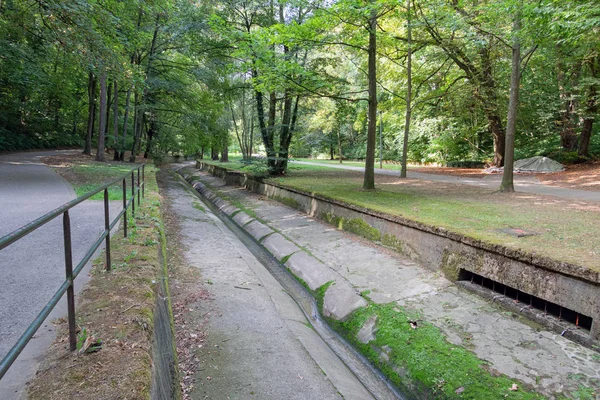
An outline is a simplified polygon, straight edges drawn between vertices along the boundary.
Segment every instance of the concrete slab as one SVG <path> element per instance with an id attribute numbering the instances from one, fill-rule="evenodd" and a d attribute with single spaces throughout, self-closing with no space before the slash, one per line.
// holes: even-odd
<path id="1" fill-rule="evenodd" d="M 324 264 L 315 258 L 303 251 L 301 251 L 292 255 L 285 264 L 294 274 L 305 282 L 311 290 L 315 290 L 328 282 L 337 280 L 341 277 Z"/>
<path id="2" fill-rule="evenodd" d="M 283 258 L 301 250 L 298 246 L 278 233 L 273 234 L 268 236 L 262 243 L 279 261 Z"/>
<path id="3" fill-rule="evenodd" d="M 233 219 L 236 224 L 241 227 L 242 227 L 250 222 L 254 220 L 253 218 L 243 211 L 241 211 L 234 215 Z"/>
<path id="4" fill-rule="evenodd" d="M 274 232 L 271 228 L 267 226 L 256 220 L 255 220 L 250 223 L 244 226 L 244 230 L 257 240 L 259 241 L 266 236 Z"/>
<path id="5" fill-rule="evenodd" d="M 357 292 L 345 279 L 339 279 L 326 290 L 323 303 L 323 315 L 336 320 L 345 320 L 354 311 L 361 307 L 364 307 L 368 305 L 367 301 L 361 296 Z"/>

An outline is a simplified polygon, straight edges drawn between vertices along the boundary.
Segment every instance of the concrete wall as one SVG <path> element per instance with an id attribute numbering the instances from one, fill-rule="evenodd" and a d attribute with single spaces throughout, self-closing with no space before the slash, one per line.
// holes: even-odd
<path id="1" fill-rule="evenodd" d="M 435 227 L 376 212 L 297 190 L 258 180 L 248 175 L 199 162 L 197 166 L 216 176 L 223 178 L 228 184 L 242 186 L 252 191 L 282 202 L 310 215 L 394 249 L 434 271 L 441 271 L 450 280 L 457 281 L 461 268 L 593 318 L 591 338 L 600 339 L 600 274 L 581 266 L 573 265 L 483 242 Z"/>

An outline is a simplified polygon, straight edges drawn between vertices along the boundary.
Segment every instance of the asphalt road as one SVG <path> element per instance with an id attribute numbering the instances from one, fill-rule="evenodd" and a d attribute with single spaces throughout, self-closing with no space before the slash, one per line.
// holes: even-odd
<path id="1" fill-rule="evenodd" d="M 0 251 L 0 270 L 2 286 L 0 293 L 0 359 L 5 356 L 27 327 L 39 313 L 65 279 L 63 247 L 62 218 L 58 217 L 32 233 Z M 0 156 L 0 237 L 41 216 L 76 197 L 75 193 L 69 184 L 52 170 L 41 163 L 40 157 L 79 151 L 78 150 L 19 153 Z M 35 372 L 45 350 L 55 336 L 53 320 L 66 315 L 66 299 L 62 299 L 56 309 L 48 318 L 9 371 L 0 382 L 0 399 L 18 398 L 26 383 Z M 102 201 L 87 201 L 70 210 L 72 237 L 73 259 L 75 266 L 103 230 L 104 222 Z M 75 283 L 76 294 L 87 281 L 89 265 L 79 276 Z M 121 210 L 115 204 L 111 204 L 112 216 Z"/>
<path id="2" fill-rule="evenodd" d="M 551 186 L 541 183 L 535 176 L 520 174 L 515 174 L 514 179 L 514 187 L 517 192 L 522 192 L 553 196 L 577 200 L 592 201 L 600 202 L 600 192 L 588 191 Z M 447 175 L 443 175 L 419 172 L 414 172 L 409 169 L 406 176 L 411 179 L 461 184 L 483 187 L 494 189 L 499 189 L 502 178 L 501 174 L 490 174 L 482 179 Z M 334 168 L 364 172 L 364 167 L 334 164 L 328 164 L 313 162 L 293 161 L 293 163 L 306 165 L 323 166 Z M 400 171 L 396 170 L 380 169 L 376 167 L 375 174 L 384 175 L 395 176 L 399 177 Z"/>

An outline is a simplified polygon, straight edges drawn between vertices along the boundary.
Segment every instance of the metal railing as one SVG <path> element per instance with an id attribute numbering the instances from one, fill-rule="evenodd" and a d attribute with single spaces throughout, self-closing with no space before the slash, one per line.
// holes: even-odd
<path id="1" fill-rule="evenodd" d="M 123 216 L 123 235 L 127 238 L 127 210 L 131 206 L 133 217 L 135 213 L 135 199 L 137 194 L 138 207 L 145 192 L 145 165 L 142 164 L 124 175 L 63 205 L 5 236 L 0 239 L 0 251 L 61 215 L 63 216 L 64 251 L 66 279 L 50 300 L 17 341 L 0 363 L 0 380 L 2 378 L 65 293 L 67 293 L 67 298 L 70 351 L 76 350 L 77 344 L 77 336 L 75 314 L 74 287 L 73 283 L 75 279 L 100 246 L 105 242 L 106 265 L 107 272 L 111 269 L 110 232 Z M 102 191 L 104 192 L 104 230 L 73 270 L 73 264 L 71 244 L 71 226 L 69 213 L 70 209 Z M 122 183 L 123 197 L 123 207 L 120 213 L 110 223 L 108 188 L 119 183 Z M 131 177 L 131 196 L 127 199 L 127 180 Z"/>

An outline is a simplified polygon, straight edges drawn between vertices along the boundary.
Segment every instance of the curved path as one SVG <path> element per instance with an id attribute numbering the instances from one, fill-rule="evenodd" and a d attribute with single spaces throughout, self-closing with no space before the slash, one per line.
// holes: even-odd
<path id="1" fill-rule="evenodd" d="M 62 218 L 58 217 L 32 233 L 0 251 L 0 273 L 2 277 L 2 289 L 0 293 L 0 359 L 4 357 L 65 279 L 63 249 Z M 61 177 L 41 162 L 41 157 L 60 154 L 79 153 L 79 150 L 18 153 L 0 156 L 0 238 L 76 197 L 72 187 Z M 26 383 L 35 372 L 45 350 L 55 337 L 53 320 L 66 315 L 66 300 L 62 299 L 8 372 L 0 382 L 0 399 L 13 399 L 21 397 Z M 101 201 L 87 201 L 71 209 L 71 219 L 73 259 L 76 264 L 102 231 L 104 226 L 103 205 Z M 87 279 L 88 272 L 85 268 L 75 282 L 76 293 L 82 288 Z"/>
<path id="2" fill-rule="evenodd" d="M 540 182 L 535 176 L 514 174 L 514 184 L 516 192 L 522 192 L 553 196 L 578 200 L 600 202 L 600 192 L 579 190 L 547 185 Z M 502 178 L 502 175 L 490 175 L 483 178 L 470 178 L 446 175 L 442 175 L 410 171 L 410 168 L 407 172 L 408 179 L 412 179 L 452 183 L 483 187 L 494 189 L 499 189 Z M 314 162 L 292 161 L 296 164 L 319 166 L 364 172 L 364 167 L 318 163 Z M 376 168 L 374 173 L 380 175 L 399 176 L 399 170 L 394 170 L 380 169 Z"/>

